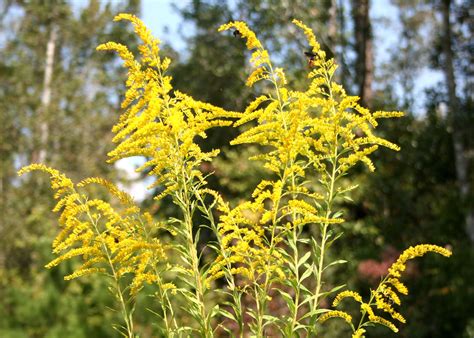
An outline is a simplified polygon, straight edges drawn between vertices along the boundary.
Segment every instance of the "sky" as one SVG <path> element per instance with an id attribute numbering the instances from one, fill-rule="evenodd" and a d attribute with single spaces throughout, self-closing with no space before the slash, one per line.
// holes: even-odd
<path id="1" fill-rule="evenodd" d="M 142 9 L 141 18 L 147 26 L 151 29 L 155 36 L 171 44 L 176 50 L 181 51 L 185 49 L 185 44 L 179 33 L 179 26 L 182 25 L 181 18 L 178 12 L 173 7 L 173 5 L 179 5 L 180 7 L 189 5 L 192 1 L 188 0 L 173 1 L 169 0 L 142 0 Z"/>

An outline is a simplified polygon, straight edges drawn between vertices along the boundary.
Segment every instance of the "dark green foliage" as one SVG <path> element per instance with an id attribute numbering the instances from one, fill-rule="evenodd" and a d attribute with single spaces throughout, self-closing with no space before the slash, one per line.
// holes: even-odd
<path id="1" fill-rule="evenodd" d="M 400 153 L 393 157 L 386 153 L 376 163 L 378 170 L 377 175 L 372 175 L 369 180 L 362 178 L 355 205 L 349 206 L 349 210 L 354 226 L 360 225 L 360 235 L 351 238 L 353 254 L 359 261 L 376 257 L 391 247 L 400 250 L 410 245 L 422 242 L 430 242 L 451 247 L 454 253 L 449 262 L 433 259 L 418 262 L 407 281 L 410 290 L 404 314 L 409 319 L 407 325 L 400 330 L 409 337 L 456 337 L 451 332 L 465 332 L 469 322 L 473 320 L 470 309 L 474 303 L 474 290 L 470 281 L 474 276 L 474 269 L 472 244 L 465 233 L 463 215 L 464 210 L 457 187 L 452 141 L 448 126 L 439 109 L 444 95 L 434 90 L 427 92 L 428 99 L 426 116 L 422 117 L 407 116 L 404 120 L 397 123 L 387 123 L 387 137 L 398 141 L 402 149 Z M 359 282 L 367 285 L 367 279 L 362 277 Z"/>

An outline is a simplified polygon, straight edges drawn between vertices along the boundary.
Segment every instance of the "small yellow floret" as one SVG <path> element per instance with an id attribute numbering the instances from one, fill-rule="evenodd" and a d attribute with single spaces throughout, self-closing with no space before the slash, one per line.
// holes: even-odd
<path id="1" fill-rule="evenodd" d="M 239 33 L 242 38 L 246 39 L 246 45 L 249 50 L 252 50 L 257 48 L 260 49 L 262 48 L 262 44 L 260 42 L 257 38 L 254 32 L 250 30 L 245 22 L 235 21 L 236 22 L 231 22 L 220 26 L 218 30 L 219 32 L 231 29 L 235 29 Z"/>
<path id="2" fill-rule="evenodd" d="M 310 45 L 312 48 L 312 52 L 316 54 L 318 54 L 321 50 L 319 43 L 318 43 L 314 34 L 311 28 L 310 28 L 300 21 L 295 19 L 291 22 L 297 26 L 301 28 L 306 36 Z"/>
<path id="3" fill-rule="evenodd" d="M 352 317 L 348 314 L 346 312 L 335 310 L 333 310 L 325 313 L 319 317 L 318 321 L 321 323 L 325 322 L 327 319 L 332 318 L 340 318 L 344 319 L 347 323 L 351 324 L 352 322 Z"/>
<path id="4" fill-rule="evenodd" d="M 333 302 L 333 307 L 336 307 L 342 300 L 343 299 L 348 297 L 352 298 L 356 301 L 360 303 L 362 303 L 362 297 L 356 292 L 348 290 L 342 292 L 337 295 Z"/>
<path id="5" fill-rule="evenodd" d="M 352 335 L 352 338 L 361 338 L 365 337 L 362 335 L 367 331 L 365 330 L 366 329 L 361 328 L 357 329 Z"/>
<path id="6" fill-rule="evenodd" d="M 406 269 L 406 262 L 417 257 L 420 257 L 424 255 L 429 252 L 433 252 L 437 253 L 446 257 L 450 257 L 453 253 L 451 251 L 442 247 L 436 245 L 423 244 L 419 245 L 410 247 L 404 251 L 393 265 L 389 269 L 389 274 L 394 277 L 400 277 L 402 272 Z"/>

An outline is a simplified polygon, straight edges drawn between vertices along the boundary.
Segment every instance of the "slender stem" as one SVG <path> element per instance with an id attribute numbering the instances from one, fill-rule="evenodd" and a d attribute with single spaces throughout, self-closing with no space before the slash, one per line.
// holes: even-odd
<path id="1" fill-rule="evenodd" d="M 298 312 L 300 304 L 299 305 L 300 295 L 300 286 L 299 288 L 300 281 L 299 268 L 298 263 L 299 257 L 299 253 L 297 248 L 298 242 L 297 234 L 294 231 L 293 235 L 293 239 L 292 237 L 294 247 L 295 247 L 293 256 L 293 260 L 295 268 L 295 277 L 297 285 L 295 289 L 294 304 L 294 310 L 292 316 L 290 328 L 290 333 L 293 333 L 295 330 L 295 328 L 298 323 Z"/>
<path id="2" fill-rule="evenodd" d="M 209 337 L 208 332 L 207 318 L 205 310 L 202 282 L 199 269 L 199 260 L 197 255 L 196 244 L 193 239 L 192 226 L 192 221 L 189 212 L 185 217 L 185 221 L 187 229 L 187 244 L 191 259 L 192 269 L 195 281 L 195 294 L 199 304 L 199 309 L 202 321 L 204 321 L 201 324 L 205 334 L 205 337 Z"/>
<path id="3" fill-rule="evenodd" d="M 232 291 L 232 296 L 234 303 L 238 309 L 235 313 L 240 332 L 240 336 L 243 337 L 244 332 L 243 313 L 240 297 L 237 291 L 236 284 L 234 276 L 231 272 L 232 267 L 228 259 L 227 252 L 224 250 L 222 250 L 222 239 L 217 228 L 211 208 L 207 207 L 198 189 L 194 189 L 193 194 L 201 204 L 204 211 L 205 215 L 208 219 L 213 230 L 215 234 L 220 253 L 226 262 L 226 266 L 225 277 L 227 282 L 229 286 Z"/>
<path id="4" fill-rule="evenodd" d="M 206 313 L 204 301 L 204 295 L 202 282 L 199 267 L 199 260 L 196 247 L 197 243 L 194 243 L 191 203 L 191 194 L 188 190 L 188 183 L 190 180 L 185 169 L 186 159 L 180 159 L 181 163 L 180 168 L 181 172 L 177 176 L 181 178 L 181 191 L 175 196 L 181 203 L 179 204 L 184 215 L 184 221 L 186 228 L 186 242 L 187 248 L 191 261 L 192 273 L 194 278 L 195 294 L 198 305 L 202 323 L 200 323 L 202 332 L 205 337 L 213 337 L 212 330 L 209 326 Z M 166 110 L 170 111 L 171 109 L 169 102 L 170 98 L 166 93 L 164 98 Z M 157 68 L 162 86 L 163 86 L 163 74 L 159 66 Z M 175 135 L 175 142 L 176 148 L 178 151 L 180 142 L 177 135 Z"/>
<path id="5" fill-rule="evenodd" d="M 298 261 L 299 261 L 298 242 L 298 231 L 297 227 L 293 223 L 293 231 L 292 236 L 294 250 L 293 255 L 293 261 L 295 268 L 295 272 L 294 270 L 297 286 L 295 289 L 294 303 L 295 303 L 294 307 L 294 311 L 291 324 L 289 333 L 293 333 L 296 326 L 298 322 L 298 317 L 297 319 L 298 314 L 300 295 L 300 286 L 299 288 L 300 279 Z M 293 173 L 291 176 L 291 187 L 292 191 L 295 191 L 296 182 L 295 181 L 295 176 Z M 296 216 L 295 212 L 293 212 L 293 222 L 295 222 Z M 292 198 L 295 199 L 297 195 L 293 194 Z"/>
<path id="6" fill-rule="evenodd" d="M 319 261 L 316 282 L 316 287 L 314 295 L 314 301 L 312 305 L 312 312 L 316 311 L 319 304 L 319 299 L 321 294 L 323 269 L 324 269 L 324 262 L 326 251 L 327 233 L 329 222 L 324 222 L 322 229 L 320 251 Z M 338 153 L 338 139 L 337 130 L 338 126 L 336 125 L 333 148 L 333 155 L 331 159 L 332 169 L 330 176 L 330 180 L 326 203 L 327 207 L 325 216 L 327 220 L 331 216 L 333 199 L 334 199 L 334 190 L 337 177 L 337 162 L 339 154 Z M 329 93 L 328 94 L 329 99 L 333 102 L 333 95 L 331 85 L 331 80 L 326 74 L 325 78 Z M 335 114 L 335 108 L 332 104 L 332 113 Z"/>
<path id="7" fill-rule="evenodd" d="M 186 241 L 188 252 L 190 255 L 192 271 L 195 285 L 195 294 L 198 305 L 201 318 L 201 330 L 204 337 L 213 337 L 212 330 L 209 326 L 204 301 L 203 285 L 199 268 L 199 260 L 196 247 L 197 243 L 194 242 L 192 217 L 191 202 L 190 198 L 191 192 L 188 191 L 188 182 L 189 180 L 183 163 L 181 169 L 181 173 L 183 181 L 180 199 L 182 200 L 183 204 L 181 207 L 184 214 L 184 220 L 186 228 Z"/>
<path id="8" fill-rule="evenodd" d="M 100 241 L 103 249 L 103 251 L 106 255 L 112 274 L 114 280 L 114 284 L 119 302 L 121 306 L 122 315 L 126 325 L 128 338 L 134 338 L 133 327 L 133 321 L 128 311 L 125 300 L 123 296 L 123 291 L 120 284 L 120 278 L 117 273 L 113 264 L 111 255 L 109 251 L 105 242 L 101 239 Z M 96 233 L 100 238 L 101 233 L 98 228 L 96 220 L 91 215 L 89 210 L 87 208 L 87 212 L 88 217 L 96 232 Z M 84 204 L 80 199 L 78 199 L 79 203 Z"/>
<path id="9" fill-rule="evenodd" d="M 157 278 L 158 292 L 159 293 L 158 298 L 160 302 L 161 308 L 163 312 L 163 319 L 165 326 L 166 333 L 166 337 L 170 337 L 172 332 L 178 327 L 172 306 L 166 291 L 163 291 L 163 285 L 161 277 L 159 272 L 155 264 L 156 260 L 154 258 L 151 265 L 153 270 Z M 150 235 L 147 229 L 145 224 L 138 213 L 137 217 L 142 227 L 147 242 L 151 241 L 150 240 Z M 168 318 L 168 310 L 169 312 L 171 318 Z M 172 326 L 170 328 L 170 320 Z"/>
<path id="10" fill-rule="evenodd" d="M 381 285 L 383 285 L 390 276 L 390 274 L 389 274 L 384 277 L 384 278 L 379 284 L 375 292 L 371 292 L 371 294 L 368 304 L 367 302 L 368 306 L 371 306 L 374 298 L 374 294 L 377 293 Z M 360 328 L 364 325 L 364 319 L 367 313 L 364 309 L 362 312 L 362 314 L 359 323 L 357 327 L 354 332 Z M 369 320 L 370 322 L 370 319 Z"/>
<path id="11" fill-rule="evenodd" d="M 170 325 L 167 313 L 168 312 L 168 308 L 169 306 L 171 316 L 172 316 L 173 323 L 176 328 L 176 323 L 171 306 L 170 302 L 165 292 L 163 292 L 163 285 L 161 279 L 156 271 L 154 272 L 157 276 L 158 291 L 159 295 L 158 297 L 161 304 L 161 308 L 163 313 L 163 321 L 165 325 L 166 334 L 166 338 L 171 336 L 172 328 L 171 330 Z"/>
<path id="12" fill-rule="evenodd" d="M 264 330 L 263 329 L 263 306 L 265 305 L 262 301 L 262 292 L 258 287 L 256 283 L 254 285 L 254 292 L 256 300 L 257 326 L 257 328 L 256 337 L 259 338 L 263 337 Z M 266 298 L 266 288 L 263 293 L 264 293 L 264 297 Z"/>
<path id="13" fill-rule="evenodd" d="M 264 332 L 263 327 L 263 317 L 265 313 L 268 292 L 270 281 L 270 271 L 265 272 L 265 278 L 263 292 L 256 293 L 257 313 L 257 326 L 259 335 L 263 336 Z M 279 106 L 279 112 L 282 118 L 283 126 L 286 132 L 288 129 L 287 122 L 283 113 L 283 105 L 280 93 L 280 91 L 271 62 L 269 60 L 268 64 L 270 71 L 270 80 L 274 85 Z M 274 212 L 272 222 L 272 228 L 270 242 L 269 254 L 271 256 L 275 247 L 275 241 L 277 226 L 277 219 L 281 200 L 280 196 L 276 202 L 275 200 L 273 206 Z M 281 189 L 283 190 L 285 184 L 288 178 L 288 160 L 285 165 L 281 179 L 282 184 Z"/>
<path id="14" fill-rule="evenodd" d="M 325 248 L 327 240 L 327 230 L 329 225 L 328 221 L 323 224 L 323 229 L 321 237 L 320 255 L 318 269 L 317 278 L 317 282 L 314 301 L 313 310 L 316 310 L 319 302 L 320 292 L 322 285 L 322 275 L 324 266 Z M 337 158 L 337 147 L 335 147 L 334 154 L 334 159 L 333 168 L 330 180 L 330 188 L 328 194 L 327 205 L 327 209 L 325 217 L 329 218 L 331 214 L 331 208 L 332 202 L 334 195 L 334 187 L 336 175 L 336 171 L 337 163 L 335 163 Z"/>

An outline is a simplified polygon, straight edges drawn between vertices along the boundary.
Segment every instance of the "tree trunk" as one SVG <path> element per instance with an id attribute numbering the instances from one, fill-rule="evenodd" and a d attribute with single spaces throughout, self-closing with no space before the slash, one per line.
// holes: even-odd
<path id="1" fill-rule="evenodd" d="M 48 112 L 51 100 L 51 88 L 54 60 L 57 37 L 57 29 L 54 23 L 51 27 L 49 38 L 47 44 L 46 53 L 45 68 L 43 80 L 43 89 L 41 98 L 40 119 L 40 138 L 38 160 L 39 163 L 44 163 L 46 159 L 49 134 L 48 116 Z"/>
<path id="2" fill-rule="evenodd" d="M 331 0 L 330 5 L 328 12 L 329 16 L 328 23 L 328 38 L 330 47 L 332 50 L 334 55 L 336 55 L 337 35 L 337 5 L 336 0 Z"/>
<path id="3" fill-rule="evenodd" d="M 444 37 L 443 49 L 444 57 L 444 72 L 446 80 L 447 90 L 448 96 L 449 122 L 452 132 L 453 143 L 455 159 L 456 173 L 459 189 L 461 199 L 465 208 L 465 221 L 466 231 L 471 241 L 474 242 L 474 209 L 472 205 L 472 201 L 469 201 L 470 191 L 470 184 L 468 176 L 468 160 L 465 153 L 463 138 L 463 131 L 461 105 L 456 93 L 456 83 L 454 69 L 454 57 L 452 47 L 452 29 L 450 19 L 450 14 L 451 0 L 442 0 L 442 10 Z"/>
<path id="4" fill-rule="evenodd" d="M 369 14 L 370 4 L 370 0 L 352 0 L 352 14 L 354 23 L 355 37 L 356 65 L 355 64 L 356 76 L 355 82 L 358 88 L 358 93 L 361 99 L 362 104 L 366 106 L 370 106 L 372 102 L 373 92 L 372 93 L 373 71 L 374 62 L 373 53 L 373 45 L 371 24 Z"/>
<path id="5" fill-rule="evenodd" d="M 345 56 L 347 51 L 348 43 L 346 37 L 346 20 L 344 8 L 344 4 L 343 0 L 337 0 L 336 8 L 338 25 L 339 27 L 338 42 L 340 46 L 340 50 L 338 54 L 338 63 L 340 66 L 341 72 L 341 77 L 340 82 L 345 88 L 349 87 L 349 84 L 352 77 L 349 66 L 347 65 L 347 61 Z"/>

